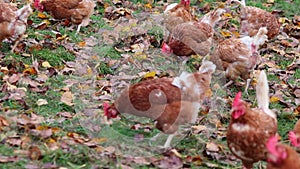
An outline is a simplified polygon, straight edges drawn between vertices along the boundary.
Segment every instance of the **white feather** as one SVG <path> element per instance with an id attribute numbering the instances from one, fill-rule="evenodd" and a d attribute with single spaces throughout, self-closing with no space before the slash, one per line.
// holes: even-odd
<path id="1" fill-rule="evenodd" d="M 213 73 L 215 71 L 216 67 L 216 66 L 213 62 L 209 61 L 205 61 L 207 60 L 203 61 L 201 67 L 199 68 L 199 72 L 202 73 L 207 73 L 205 72 Z"/>
<path id="2" fill-rule="evenodd" d="M 258 80 L 256 86 L 256 96 L 257 100 L 258 108 L 260 108 L 267 114 L 276 119 L 276 114 L 269 109 L 269 89 L 268 82 L 266 74 L 264 70 L 262 70 L 259 75 Z"/>
<path id="3" fill-rule="evenodd" d="M 173 4 L 169 4 L 164 11 L 164 15 L 165 14 L 170 10 L 174 8 L 178 3 L 171 3 Z"/>

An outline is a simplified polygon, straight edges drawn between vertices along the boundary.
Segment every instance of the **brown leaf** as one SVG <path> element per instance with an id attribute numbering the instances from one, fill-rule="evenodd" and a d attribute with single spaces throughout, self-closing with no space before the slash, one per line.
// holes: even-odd
<path id="1" fill-rule="evenodd" d="M 193 156 L 192 159 L 192 163 L 199 166 L 202 165 L 203 161 L 202 157 L 198 155 L 197 156 Z"/>
<path id="2" fill-rule="evenodd" d="M 174 169 L 178 169 L 183 167 L 183 164 L 181 158 L 180 158 L 173 153 L 169 153 L 171 154 L 168 156 L 163 157 L 163 159 L 158 162 L 157 167 L 161 168 L 162 169 L 170 169 L 170 168 Z"/>
<path id="3" fill-rule="evenodd" d="M 1 116 L 0 117 L 0 128 L 4 126 L 8 126 L 9 124 L 5 117 Z"/>
<path id="4" fill-rule="evenodd" d="M 11 84 L 14 84 L 18 82 L 20 78 L 20 75 L 16 74 L 14 74 L 8 78 L 8 82 Z"/>
<path id="5" fill-rule="evenodd" d="M 297 88 L 294 92 L 294 95 L 298 98 L 300 98 L 300 87 L 298 90 Z"/>
<path id="6" fill-rule="evenodd" d="M 23 72 L 23 73 L 25 76 L 28 75 L 37 75 L 37 70 L 35 68 L 31 67 L 30 68 L 26 68 Z"/>
<path id="7" fill-rule="evenodd" d="M 45 126 L 37 126 L 36 129 L 34 129 L 30 130 L 32 135 L 38 136 L 43 138 L 47 138 L 51 136 L 52 136 L 53 133 L 51 128 L 49 128 Z"/>
<path id="8" fill-rule="evenodd" d="M 61 97 L 60 101 L 64 103 L 69 106 L 73 106 L 74 105 L 73 101 L 74 95 L 69 91 L 68 91 L 64 93 L 63 94 Z"/>
<path id="9" fill-rule="evenodd" d="M 69 112 L 59 112 L 56 114 L 66 118 L 71 118 L 74 116 Z"/>
<path id="10" fill-rule="evenodd" d="M 47 28 L 47 23 L 45 22 L 43 22 L 33 27 L 36 29 L 39 30 L 43 30 Z"/>
<path id="11" fill-rule="evenodd" d="M 219 150 L 219 146 L 216 144 L 212 142 L 210 142 L 206 144 L 206 149 L 211 152 L 218 152 Z"/>
<path id="12" fill-rule="evenodd" d="M 22 100 L 26 95 L 26 88 L 16 88 L 18 89 L 14 89 L 11 93 L 10 92 L 9 99 L 16 100 Z"/>
<path id="13" fill-rule="evenodd" d="M 7 138 L 6 143 L 10 144 L 12 146 L 20 146 L 22 143 L 22 139 L 21 141 L 20 137 L 10 137 L 12 138 Z"/>
<path id="14" fill-rule="evenodd" d="M 19 159 L 17 156 L 9 156 L 11 157 L 7 156 L 0 155 L 0 163 L 17 162 Z"/>
<path id="15" fill-rule="evenodd" d="M 41 159 L 42 154 L 39 148 L 40 147 L 35 146 L 31 146 L 29 149 L 29 158 L 32 160 L 37 160 Z"/>

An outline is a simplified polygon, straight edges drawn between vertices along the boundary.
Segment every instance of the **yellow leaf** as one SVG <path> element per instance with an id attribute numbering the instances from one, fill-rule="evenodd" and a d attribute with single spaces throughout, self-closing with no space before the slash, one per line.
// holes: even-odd
<path id="1" fill-rule="evenodd" d="M 205 91 L 205 96 L 207 97 L 211 97 L 213 94 L 211 90 L 209 89 Z"/>
<path id="2" fill-rule="evenodd" d="M 223 16 L 227 18 L 232 18 L 232 15 L 229 13 L 224 13 Z"/>
<path id="3" fill-rule="evenodd" d="M 32 67 L 28 67 L 30 68 L 26 68 L 23 72 L 23 74 L 30 75 L 36 75 L 37 73 L 36 69 Z"/>
<path id="4" fill-rule="evenodd" d="M 46 130 L 50 127 L 46 126 L 42 126 L 40 125 L 36 127 L 36 130 Z"/>
<path id="5" fill-rule="evenodd" d="M 42 61 L 42 65 L 44 68 L 48 68 L 52 67 L 48 61 L 44 61 L 43 63 Z"/>
<path id="6" fill-rule="evenodd" d="M 65 35 L 58 37 L 57 40 L 62 40 L 66 38 L 67 37 L 66 33 Z"/>
<path id="7" fill-rule="evenodd" d="M 43 23 L 47 24 L 45 25 L 50 25 L 52 23 L 48 20 L 47 19 L 43 20 Z"/>
<path id="8" fill-rule="evenodd" d="M 82 47 L 86 46 L 86 42 L 84 41 L 80 42 L 76 44 L 80 47 Z"/>
<path id="9" fill-rule="evenodd" d="M 240 37 L 240 35 L 238 31 L 233 31 L 232 34 L 236 37 Z"/>
<path id="10" fill-rule="evenodd" d="M 87 75 L 92 75 L 93 74 L 93 70 L 89 67 L 87 69 Z"/>
<path id="11" fill-rule="evenodd" d="M 52 144 L 50 143 L 56 143 L 56 141 L 54 139 L 50 138 L 49 140 L 48 138 L 48 143 Z"/>
<path id="12" fill-rule="evenodd" d="M 280 17 L 279 20 L 280 23 L 285 23 L 286 19 L 287 18 Z"/>
<path id="13" fill-rule="evenodd" d="M 231 33 L 227 31 L 223 31 L 222 29 L 221 33 L 223 37 L 230 37 L 231 35 Z"/>
<path id="14" fill-rule="evenodd" d="M 156 74 L 156 72 L 154 71 L 153 71 L 146 73 L 144 76 L 144 78 L 154 78 Z"/>
<path id="15" fill-rule="evenodd" d="M 272 96 L 270 99 L 270 103 L 274 103 L 279 101 L 281 99 L 275 96 Z"/>
<path id="16" fill-rule="evenodd" d="M 38 18 L 44 19 L 48 17 L 43 13 L 39 12 L 38 14 Z"/>
<path id="17" fill-rule="evenodd" d="M 146 8 L 152 9 L 152 5 L 149 3 L 148 3 L 143 6 Z"/>

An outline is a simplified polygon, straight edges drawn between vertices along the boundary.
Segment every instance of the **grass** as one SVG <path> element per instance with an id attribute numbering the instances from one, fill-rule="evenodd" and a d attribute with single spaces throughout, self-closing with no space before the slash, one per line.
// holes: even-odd
<path id="1" fill-rule="evenodd" d="M 78 99 L 76 103 L 81 103 L 83 107 L 69 106 L 59 101 L 67 85 L 64 81 L 70 79 L 72 80 L 74 75 L 68 75 L 60 73 L 52 76 L 42 85 L 50 87 L 44 94 L 27 90 L 25 100 L 27 107 L 21 102 L 10 99 L 4 100 L 0 103 L 2 117 L 14 117 L 29 116 L 33 113 L 45 119 L 39 126 L 44 126 L 54 129 L 60 129 L 49 138 L 43 138 L 29 134 L 30 125 L 21 125 L 15 122 L 9 127 L 0 127 L 0 151 L 2 156 L 21 156 L 19 161 L 12 163 L 0 163 L 0 168 L 25 168 L 26 164 L 32 163 L 39 165 L 50 163 L 69 168 L 121 168 L 116 165 L 124 163 L 125 155 L 146 154 L 158 158 L 163 155 L 149 145 L 148 139 L 158 133 L 158 129 L 153 129 L 153 122 L 148 119 L 137 119 L 133 117 L 128 117 L 115 121 L 110 127 L 102 126 L 100 114 L 87 120 L 94 126 L 99 125 L 104 132 L 98 133 L 92 133 L 94 138 L 108 137 L 108 141 L 99 143 L 96 147 L 84 145 L 92 132 L 82 125 L 84 116 L 82 110 L 86 108 L 82 100 Z M 28 27 L 27 36 L 24 41 L 28 39 L 35 40 L 45 48 L 25 48 L 23 53 L 30 54 L 25 56 L 20 53 L 10 53 L 10 43 L 2 43 L 1 50 L 3 54 L 1 61 L 1 67 L 14 68 L 8 75 L 4 71 L 0 72 L 1 85 L 5 84 L 4 77 L 15 72 L 22 74 L 26 67 L 31 65 L 35 59 L 40 63 L 47 61 L 57 70 L 64 68 L 67 61 L 75 61 L 76 56 L 61 44 L 67 42 L 75 44 L 93 36 L 99 39 L 99 44 L 92 49 L 100 59 L 97 68 L 97 74 L 114 76 L 118 74 L 120 67 L 125 66 L 125 62 L 117 67 L 111 66 L 110 60 L 124 60 L 122 54 L 132 54 L 115 51 L 115 44 L 101 43 L 99 29 L 114 30 L 103 18 L 105 8 L 97 6 L 98 14 L 91 17 L 91 24 L 87 27 L 83 27 L 78 35 L 75 26 L 73 30 L 68 26 L 63 26 L 58 22 L 53 22 L 42 30 L 35 29 L 32 25 Z M 137 65 L 141 65 L 141 69 L 137 69 L 136 65 L 129 63 L 128 75 L 135 75 L 143 71 L 158 71 L 163 74 L 172 70 L 176 73 L 182 68 L 179 62 L 171 57 L 164 57 L 158 52 L 163 36 L 163 28 L 155 25 L 147 30 L 147 34 L 154 37 L 157 41 L 145 54 L 145 58 L 130 57 L 128 62 L 133 60 Z M 205 163 L 209 162 L 224 167 L 235 168 L 231 165 L 222 163 L 213 157 L 202 157 L 207 142 L 213 141 L 222 146 L 224 152 L 228 152 L 226 141 L 216 129 L 210 129 L 209 133 L 192 134 L 178 140 L 176 148 L 183 157 L 192 156 L 201 156 L 204 164 L 200 166 L 193 163 L 188 163 L 190 168 L 208 168 Z M 33 145 L 38 145 L 42 152 L 41 160 L 32 160 L 28 157 L 20 154 L 16 151 L 20 150 L 27 151 L 28 147 L 16 147 L 9 145 L 6 141 L 8 132 L 10 135 L 27 136 L 31 139 Z M 297 120 L 292 113 L 285 110 L 285 106 L 276 102 L 270 104 L 270 108 L 278 110 L 278 131 L 283 140 L 287 140 L 287 134 Z M 247 5 L 256 6 L 271 11 L 277 9 L 284 11 L 281 15 L 290 18 L 299 14 L 300 1 L 294 1 L 294 6 L 283 0 L 276 0 L 273 6 L 265 6 L 265 1 L 247 1 Z M 283 70 L 292 63 L 292 59 L 274 53 L 273 61 Z M 184 69 L 190 72 L 197 71 L 202 58 L 192 57 Z M 227 127 L 229 120 L 228 116 L 230 105 L 226 105 L 221 111 L 223 119 L 220 125 Z M 288 82 L 299 87 L 300 72 L 298 68 L 294 74 L 290 76 Z M 268 77 L 269 81 L 277 84 L 281 82 L 279 74 L 269 73 Z M 240 88 L 230 87 L 227 92 L 219 94 L 227 100 L 227 93 L 233 94 L 244 89 Z M 249 97 L 243 92 L 243 97 L 255 104 L 255 90 L 249 89 Z M 48 145 L 51 137 L 60 148 L 52 151 Z M 30 17 L 34 24 L 40 24 L 43 19 L 37 17 L 37 12 Z M 152 165 L 131 164 L 135 168 L 156 168 Z M 96 103 L 92 95 L 87 95 L 91 100 L 91 105 L 99 105 L 93 109 L 99 109 L 101 103 Z M 120 148 L 114 153 L 109 153 L 104 149 L 110 146 Z M 47 105 L 37 106 L 37 100 L 44 99 L 48 101 Z M 145 140 L 141 142 L 137 142 L 133 139 L 142 133 Z M 52 30 L 58 31 L 60 35 L 66 37 L 61 41 L 57 40 L 56 34 Z M 71 114 L 72 118 L 63 117 L 57 112 L 67 112 Z M 198 7 L 202 7 L 206 3 L 212 3 L 216 5 L 215 1 L 201 1 Z M 141 123 L 139 129 L 131 129 L 137 121 Z M 157 146 L 164 144 L 165 137 L 153 145 Z M 136 0 L 131 2 L 144 4 L 146 0 Z M 214 115 L 207 115 L 206 119 L 214 119 Z M 47 73 L 47 69 L 39 67 L 40 71 Z M 217 125 L 208 120 L 204 124 Z M 13 84 L 17 87 L 29 87 L 19 84 Z M 150 151 L 144 152 L 144 147 L 150 147 Z M 138 78 L 130 81 L 134 83 L 142 79 Z M 69 134 L 71 133 L 79 134 L 78 138 Z M 29 78 L 35 79 L 37 75 L 30 75 Z M 198 5 L 196 0 L 192 0 L 193 5 Z M 143 9 L 139 8 L 135 13 L 140 13 Z M 1 98 L 8 93 L 1 92 Z M 72 93 L 77 90 L 70 87 Z M 77 77 L 84 82 L 84 77 Z M 75 142 L 73 146 L 67 142 Z M 111 5 L 112 1 L 105 1 Z M 233 19 L 232 24 L 237 24 Z"/>

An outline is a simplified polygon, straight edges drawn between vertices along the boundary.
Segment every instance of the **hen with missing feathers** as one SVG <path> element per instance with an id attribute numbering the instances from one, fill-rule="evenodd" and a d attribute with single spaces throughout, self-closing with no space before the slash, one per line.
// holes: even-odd
<path id="1" fill-rule="evenodd" d="M 237 158 L 241 159 L 244 167 L 248 169 L 251 169 L 254 163 L 260 160 L 267 160 L 267 155 L 266 142 L 270 137 L 275 135 L 277 131 L 277 123 L 276 114 L 269 109 L 269 91 L 267 79 L 265 72 L 261 70 L 256 88 L 256 95 L 258 106 L 258 108 L 251 108 L 249 103 L 241 100 L 241 91 L 236 95 L 233 101 L 231 119 L 227 132 L 227 143 L 230 150 Z"/>
<path id="2" fill-rule="evenodd" d="M 56 19 L 70 19 L 72 23 L 73 23 L 78 25 L 77 34 L 80 30 L 81 25 L 82 26 L 86 26 L 88 25 L 90 21 L 90 16 L 93 14 L 94 10 L 95 4 L 96 3 L 91 0 L 35 0 L 34 3 L 35 8 L 42 12 L 45 11 L 45 12 L 49 12 L 51 16 Z"/>
<path id="3" fill-rule="evenodd" d="M 211 76 L 215 69 L 215 65 L 211 62 L 205 60 L 198 72 L 192 73 L 183 72 L 179 77 L 173 78 L 161 78 L 146 80 L 130 86 L 129 88 L 125 89 L 112 105 L 108 105 L 108 103 L 103 103 L 104 114 L 108 119 L 117 117 L 117 115 L 121 113 L 132 114 L 136 116 L 149 118 L 156 121 L 156 128 L 166 134 L 170 134 L 164 146 L 165 147 L 170 147 L 171 140 L 178 129 L 179 125 L 183 125 L 189 123 L 194 123 L 198 115 L 198 112 L 202 101 L 210 90 Z"/>
<path id="4" fill-rule="evenodd" d="M 5 39 L 13 39 L 15 42 L 11 50 L 14 51 L 16 47 L 21 40 L 22 39 L 27 27 L 27 20 L 29 16 L 32 12 L 32 8 L 31 8 L 30 4 L 26 5 L 19 9 L 13 5 L 9 3 L 5 3 L 1 2 L 0 5 L 0 43 Z"/>

